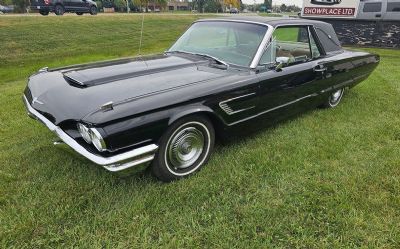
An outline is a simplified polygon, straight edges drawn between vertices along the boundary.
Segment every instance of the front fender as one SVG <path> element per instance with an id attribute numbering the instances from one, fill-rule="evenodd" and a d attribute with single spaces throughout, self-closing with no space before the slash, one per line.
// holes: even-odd
<path id="1" fill-rule="evenodd" d="M 106 142 L 108 141 L 113 150 L 117 150 L 135 145 L 136 144 L 144 144 L 147 142 L 157 143 L 161 137 L 170 125 L 182 117 L 198 113 L 201 114 L 206 114 L 211 120 L 216 129 L 218 130 L 223 126 L 223 122 L 214 112 L 211 108 L 200 103 L 198 104 L 193 104 L 171 108 L 166 109 L 122 120 L 116 123 L 108 124 L 103 127 L 107 135 Z"/>
<path id="2" fill-rule="evenodd" d="M 169 119 L 168 125 L 170 125 L 179 119 L 185 116 L 186 116 L 198 113 L 206 113 L 211 115 L 216 116 L 214 112 L 210 107 L 202 105 L 191 105 L 183 108 L 182 109 L 180 108 L 174 111 Z"/>

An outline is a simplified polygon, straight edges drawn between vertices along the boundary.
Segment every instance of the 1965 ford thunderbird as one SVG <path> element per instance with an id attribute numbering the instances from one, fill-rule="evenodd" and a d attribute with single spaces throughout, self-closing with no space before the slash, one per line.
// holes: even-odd
<path id="1" fill-rule="evenodd" d="M 237 17 L 233 19 L 213 19 L 201 20 L 194 22 L 167 52 L 159 55 L 79 65 L 49 70 L 45 67 L 30 77 L 23 98 L 30 116 L 41 121 L 66 144 L 86 158 L 112 172 L 125 172 L 129 169 L 141 169 L 149 165 L 155 176 L 164 181 L 170 181 L 193 174 L 206 164 L 212 152 L 216 135 L 228 134 L 240 127 L 256 123 L 260 126 L 268 120 L 285 117 L 290 113 L 299 112 L 302 106 L 314 107 L 321 106 L 332 108 L 337 106 L 341 100 L 345 90 L 366 79 L 378 64 L 380 59 L 378 55 L 344 50 L 341 46 L 332 26 L 323 22 L 295 19 L 267 19 L 260 17 Z"/>

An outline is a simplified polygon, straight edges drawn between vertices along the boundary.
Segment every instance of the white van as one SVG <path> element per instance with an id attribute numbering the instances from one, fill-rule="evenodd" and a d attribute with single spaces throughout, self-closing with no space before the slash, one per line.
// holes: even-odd
<path id="1" fill-rule="evenodd" d="M 400 20 L 400 0 L 360 0 L 360 4 L 357 19 L 368 20 Z"/>

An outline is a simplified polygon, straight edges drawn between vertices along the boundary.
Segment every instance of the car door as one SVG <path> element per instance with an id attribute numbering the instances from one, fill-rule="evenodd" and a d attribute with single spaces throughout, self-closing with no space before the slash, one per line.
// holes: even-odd
<path id="1" fill-rule="evenodd" d="M 86 1 L 80 0 L 68 0 L 70 7 L 69 5 L 70 10 L 75 11 L 82 11 L 86 8 L 84 8 L 86 4 Z"/>
<path id="2" fill-rule="evenodd" d="M 77 8 L 74 5 L 74 4 L 73 0 L 63 0 L 63 5 L 66 11 L 73 11 Z"/>
<path id="3" fill-rule="evenodd" d="M 323 88 L 325 77 L 325 68 L 319 65 L 321 54 L 317 46 L 310 42 L 309 26 L 286 26 L 284 27 L 279 27 L 274 31 L 272 40 L 261 59 L 260 64 L 265 66 L 265 70 L 261 70 L 258 75 L 259 79 L 259 112 L 270 112 L 296 103 L 305 99 L 315 97 L 319 90 Z M 287 60 L 284 64 L 282 68 L 276 66 L 276 61 L 284 61 Z"/>
<path id="4" fill-rule="evenodd" d="M 76 0 L 78 1 L 77 8 L 79 11 L 86 12 L 89 10 L 89 4 L 87 0 Z"/>

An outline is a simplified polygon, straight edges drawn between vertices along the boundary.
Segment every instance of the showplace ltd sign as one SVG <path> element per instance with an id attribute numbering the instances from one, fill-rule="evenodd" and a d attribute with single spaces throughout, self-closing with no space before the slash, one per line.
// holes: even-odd
<path id="1" fill-rule="evenodd" d="M 343 17 L 344 18 L 356 18 L 359 4 L 359 0 L 304 0 L 303 4 L 302 17 L 317 17 L 319 18 L 324 17 L 330 18 L 329 17 L 339 18 Z"/>

